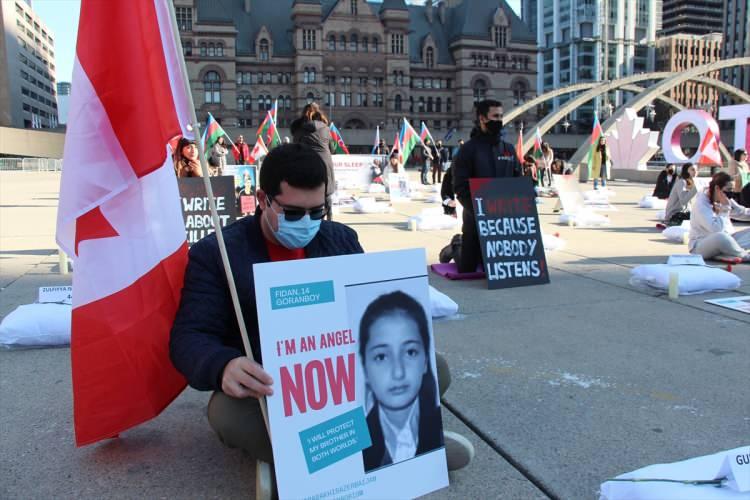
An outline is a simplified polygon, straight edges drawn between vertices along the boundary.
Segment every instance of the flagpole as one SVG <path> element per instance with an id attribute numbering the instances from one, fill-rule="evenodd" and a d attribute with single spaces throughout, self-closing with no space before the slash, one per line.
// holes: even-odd
<path id="1" fill-rule="evenodd" d="M 208 167 L 202 142 L 199 138 L 196 142 L 198 146 L 201 167 L 204 174 L 203 179 L 209 203 L 210 210 L 220 253 L 228 284 L 233 305 L 245 350 L 249 359 L 254 362 L 254 358 L 238 296 L 237 290 L 227 252 L 215 201 L 208 173 Z M 180 67 L 183 78 L 192 126 L 200 138 L 199 130 L 200 125 L 195 114 L 195 110 L 183 53 L 178 50 Z M 175 43 L 175 47 L 181 47 L 173 2 L 168 2 L 170 19 Z M 265 397 L 261 395 L 258 399 L 264 421 L 270 438 L 271 434 Z"/>

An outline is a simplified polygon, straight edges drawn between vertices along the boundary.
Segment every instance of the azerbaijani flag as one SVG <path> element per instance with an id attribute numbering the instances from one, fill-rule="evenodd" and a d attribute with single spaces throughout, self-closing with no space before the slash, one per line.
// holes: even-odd
<path id="1" fill-rule="evenodd" d="M 256 134 L 257 137 L 263 137 L 266 144 L 268 144 L 271 149 L 282 143 L 276 127 L 276 123 L 272 115 L 272 111 L 268 110 L 267 113 Z"/>
<path id="2" fill-rule="evenodd" d="M 65 170 L 62 174 L 57 217 L 56 241 L 75 261 L 73 304 L 71 322 L 71 361 L 75 439 L 78 447 L 107 439 L 158 415 L 186 387 L 186 381 L 170 362 L 169 349 L 170 332 L 179 304 L 187 258 L 186 236 L 172 154 L 175 141 L 181 136 L 194 138 L 189 124 L 195 119 L 186 79 L 180 68 L 183 55 L 177 36 L 172 3 L 159 0 L 143 0 L 136 2 L 103 2 L 99 0 L 82 0 L 72 80 L 76 90 L 71 97 L 64 151 Z"/>
<path id="3" fill-rule="evenodd" d="M 274 122 L 274 123 L 278 123 L 277 115 L 278 113 L 278 100 L 277 98 L 274 102 L 273 107 L 271 111 L 271 115 Z"/>
<path id="4" fill-rule="evenodd" d="M 204 147 L 204 151 L 207 157 L 209 156 L 210 149 L 216 144 L 219 138 L 226 135 L 225 132 L 209 111 L 206 126 L 203 133 L 202 140 Z"/>
<path id="5" fill-rule="evenodd" d="M 399 156 L 400 163 L 405 164 L 414 148 L 422 141 L 420 137 L 406 119 L 407 118 L 403 118 L 402 128 L 399 135 L 400 153 L 400 158 Z"/>
<path id="6" fill-rule="evenodd" d="M 524 151 L 523 150 L 523 140 L 522 129 L 519 128 L 518 135 L 517 143 L 516 145 L 515 152 L 519 162 L 523 164 L 524 160 L 523 155 Z"/>
<path id="7" fill-rule="evenodd" d="M 376 126 L 376 134 L 374 144 L 371 153 L 372 154 L 374 155 L 379 144 L 380 139 L 379 126 L 380 125 Z"/>
<path id="8" fill-rule="evenodd" d="M 428 129 L 425 123 L 422 120 L 421 124 L 420 135 L 419 134 L 420 139 L 423 143 L 428 138 L 429 138 L 432 144 L 436 144 Z"/>
<path id="9" fill-rule="evenodd" d="M 329 126 L 331 139 L 332 137 L 335 141 L 334 150 L 334 154 L 349 154 L 349 150 L 345 144 L 340 132 L 332 121 Z"/>
<path id="10" fill-rule="evenodd" d="M 533 150 L 533 156 L 537 161 L 543 157 L 542 146 L 542 137 L 537 126 L 535 133 L 535 138 Z"/>
<path id="11" fill-rule="evenodd" d="M 393 152 L 400 152 L 401 148 L 399 141 L 399 132 L 396 132 L 393 143 L 393 146 L 389 154 L 393 154 Z"/>
<path id="12" fill-rule="evenodd" d="M 590 141 L 590 148 L 587 161 L 588 175 L 590 178 L 593 161 L 594 153 L 600 137 L 601 137 L 603 132 L 597 116 L 595 113 L 593 128 Z"/>

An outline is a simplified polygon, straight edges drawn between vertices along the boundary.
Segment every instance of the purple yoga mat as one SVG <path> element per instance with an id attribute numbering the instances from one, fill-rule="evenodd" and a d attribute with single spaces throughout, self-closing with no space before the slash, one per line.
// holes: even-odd
<path id="1" fill-rule="evenodd" d="M 454 263 L 446 263 L 444 264 L 441 263 L 437 264 L 433 264 L 430 266 L 433 272 L 441 276 L 451 280 L 470 280 L 483 279 L 487 276 L 484 272 L 478 271 L 466 273 L 462 273 L 458 272 L 457 265 Z"/>

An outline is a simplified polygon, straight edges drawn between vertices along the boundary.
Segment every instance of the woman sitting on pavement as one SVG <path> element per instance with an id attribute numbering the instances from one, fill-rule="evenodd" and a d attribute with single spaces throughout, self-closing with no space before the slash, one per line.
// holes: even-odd
<path id="1" fill-rule="evenodd" d="M 750 206 L 750 200 L 745 200 L 742 195 L 743 189 L 746 185 L 750 184 L 750 166 L 748 166 L 748 153 L 743 149 L 737 149 L 734 153 L 734 159 L 730 163 L 730 174 L 733 178 L 733 187 L 731 197 L 744 206 Z"/>
<path id="2" fill-rule="evenodd" d="M 667 226 L 681 225 L 683 221 L 690 219 L 690 204 L 692 199 L 697 193 L 697 188 L 693 179 L 697 173 L 696 168 L 691 163 L 687 163 L 682 166 L 680 175 L 671 190 L 665 211 L 664 221 Z"/>
<path id="3" fill-rule="evenodd" d="M 675 170 L 674 164 L 668 164 L 658 177 L 656 183 L 652 196 L 661 199 L 665 199 L 669 198 L 673 187 L 676 181 Z"/>
<path id="4" fill-rule="evenodd" d="M 713 176 L 707 190 L 698 194 L 691 215 L 691 226 L 689 240 L 689 247 L 690 253 L 699 254 L 705 259 L 715 258 L 720 256 L 741 258 L 745 262 L 750 262 L 750 229 L 736 231 L 729 217 L 750 216 L 750 209 L 741 206 L 727 196 L 727 192 L 732 189 L 732 177 L 726 173 L 720 172 Z"/>

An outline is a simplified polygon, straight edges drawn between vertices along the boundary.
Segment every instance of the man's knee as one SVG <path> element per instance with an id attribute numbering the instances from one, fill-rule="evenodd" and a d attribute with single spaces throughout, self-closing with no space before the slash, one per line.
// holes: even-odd
<path id="1" fill-rule="evenodd" d="M 208 422 L 222 443 L 231 448 L 241 448 L 252 457 L 270 463 L 274 461 L 270 442 L 258 401 L 252 398 L 238 399 L 230 397 L 220 392 L 214 392 L 209 401 L 207 411 Z"/>

